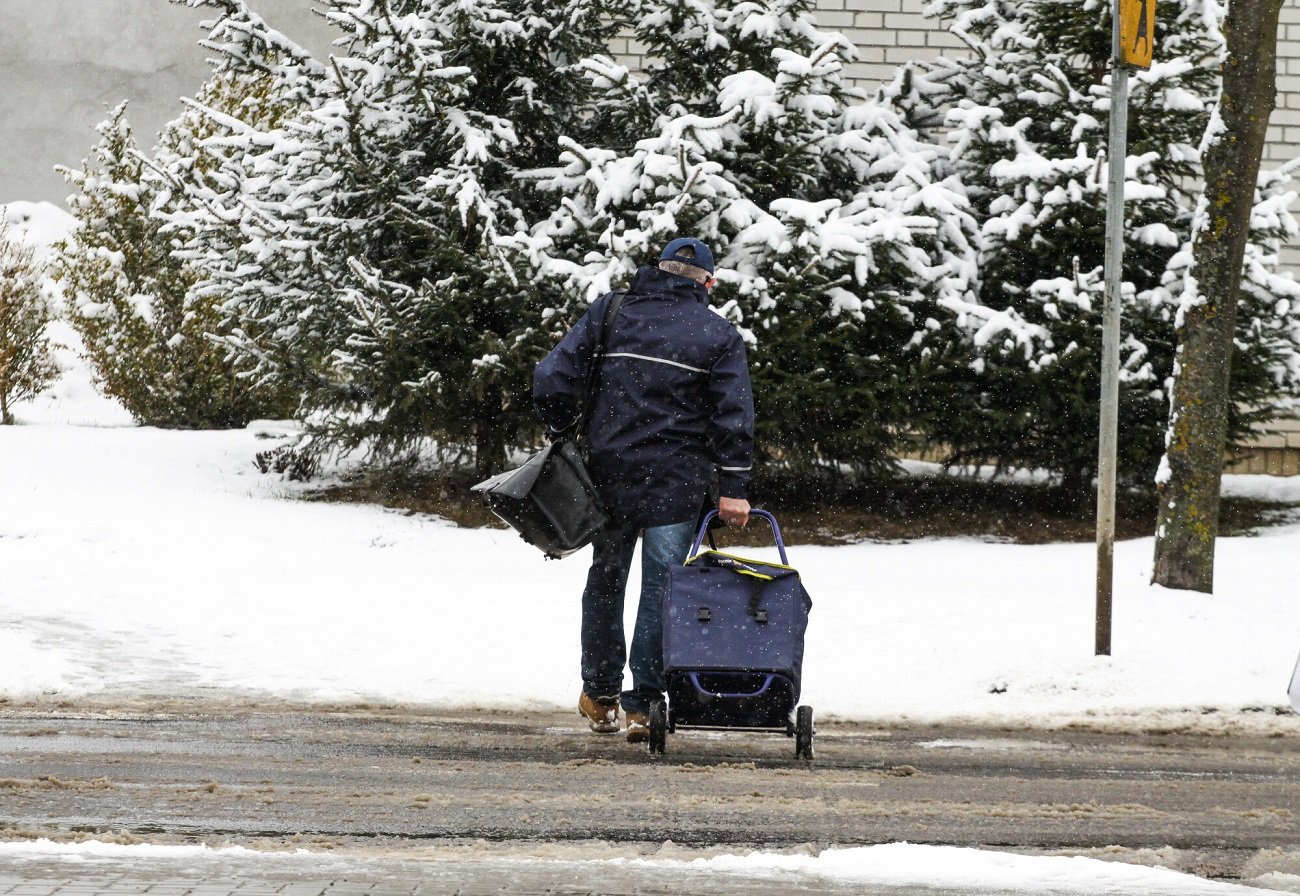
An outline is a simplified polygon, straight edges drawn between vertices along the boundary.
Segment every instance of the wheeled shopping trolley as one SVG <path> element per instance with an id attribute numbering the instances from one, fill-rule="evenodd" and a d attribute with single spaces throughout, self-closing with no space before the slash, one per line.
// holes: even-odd
<path id="1" fill-rule="evenodd" d="M 664 590 L 663 643 L 667 700 L 652 704 L 649 716 L 649 748 L 652 753 L 664 753 L 667 734 L 680 727 L 761 729 L 780 731 L 795 739 L 795 758 L 813 759 L 813 708 L 798 705 L 805 634 L 811 602 L 796 570 L 790 567 L 777 519 L 765 510 L 752 512 L 769 522 L 782 562 L 755 561 L 717 550 L 699 550 L 716 510 L 706 515 L 684 564 L 669 569 Z"/>

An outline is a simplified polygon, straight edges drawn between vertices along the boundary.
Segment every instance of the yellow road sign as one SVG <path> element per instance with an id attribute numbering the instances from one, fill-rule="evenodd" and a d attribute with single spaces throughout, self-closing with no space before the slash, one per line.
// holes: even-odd
<path id="1" fill-rule="evenodd" d="M 1117 0 L 1120 19 L 1120 62 L 1125 65 L 1146 69 L 1150 68 L 1153 54 L 1155 18 L 1155 0 Z"/>

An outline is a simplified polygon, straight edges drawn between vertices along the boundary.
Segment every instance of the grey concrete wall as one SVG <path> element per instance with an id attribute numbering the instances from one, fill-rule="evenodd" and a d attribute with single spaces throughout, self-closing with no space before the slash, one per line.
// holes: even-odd
<path id="1" fill-rule="evenodd" d="M 174 5 L 166 0 L 0 0 L 0 202 L 16 199 L 62 201 L 68 190 L 52 169 L 55 164 L 78 165 L 96 139 L 93 128 L 122 98 L 131 100 L 130 117 L 141 143 L 148 145 L 161 126 L 180 111 L 179 97 L 193 94 L 205 77 L 205 52 L 197 43 L 205 34 L 199 24 L 213 12 Z M 920 15 L 927 0 L 817 0 L 817 15 L 822 26 L 840 30 L 861 46 L 862 58 L 848 72 L 860 85 L 871 88 L 890 76 L 900 61 L 931 58 L 957 49 L 959 43 L 935 22 Z M 1300 154 L 1300 7 L 1289 3 L 1283 8 L 1279 48 L 1278 107 L 1273 116 L 1265 164 L 1279 164 Z M 252 6 L 273 25 L 320 54 L 328 51 L 329 30 L 311 10 L 312 0 L 251 0 Z M 625 41 L 616 49 L 635 61 L 641 48 Z"/>
<path id="2" fill-rule="evenodd" d="M 54 165 L 79 166 L 98 137 L 93 129 L 119 101 L 130 99 L 128 116 L 142 145 L 150 145 L 161 126 L 181 111 L 180 96 L 192 96 L 205 79 L 207 52 L 197 44 L 206 35 L 199 23 L 212 17 L 214 11 L 178 6 L 164 0 L 0 0 L 0 203 L 17 200 L 62 202 L 69 190 Z M 253 0 L 252 6 L 273 25 L 316 51 L 328 50 L 327 28 L 310 10 L 310 0 Z"/>

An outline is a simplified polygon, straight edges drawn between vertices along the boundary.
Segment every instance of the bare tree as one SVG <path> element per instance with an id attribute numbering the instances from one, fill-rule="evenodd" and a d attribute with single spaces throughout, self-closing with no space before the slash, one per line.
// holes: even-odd
<path id="1" fill-rule="evenodd" d="M 54 381 L 60 371 L 53 358 L 46 330 L 52 314 L 42 291 L 42 268 L 36 261 L 31 248 L 9 237 L 6 226 L 0 225 L 0 426 L 14 423 L 11 406 L 15 402 L 33 398 Z"/>
<path id="2" fill-rule="evenodd" d="M 1277 30 L 1282 0 L 1231 0 L 1223 25 L 1226 53 L 1218 114 L 1212 118 L 1204 164 L 1205 192 L 1194 237 L 1190 289 L 1181 318 L 1167 447 L 1158 482 L 1160 495 L 1153 581 L 1167 587 L 1211 593 L 1223 459 L 1229 416 L 1228 400 L 1237 303 L 1251 214 L 1270 114 L 1274 108 Z"/>

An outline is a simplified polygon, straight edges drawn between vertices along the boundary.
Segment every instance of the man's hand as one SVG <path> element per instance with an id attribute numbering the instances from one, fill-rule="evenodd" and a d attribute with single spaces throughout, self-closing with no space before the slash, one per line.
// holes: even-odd
<path id="1" fill-rule="evenodd" d="M 718 515 L 724 522 L 744 528 L 748 523 L 751 508 L 749 502 L 745 499 L 721 497 L 719 501 Z"/>

